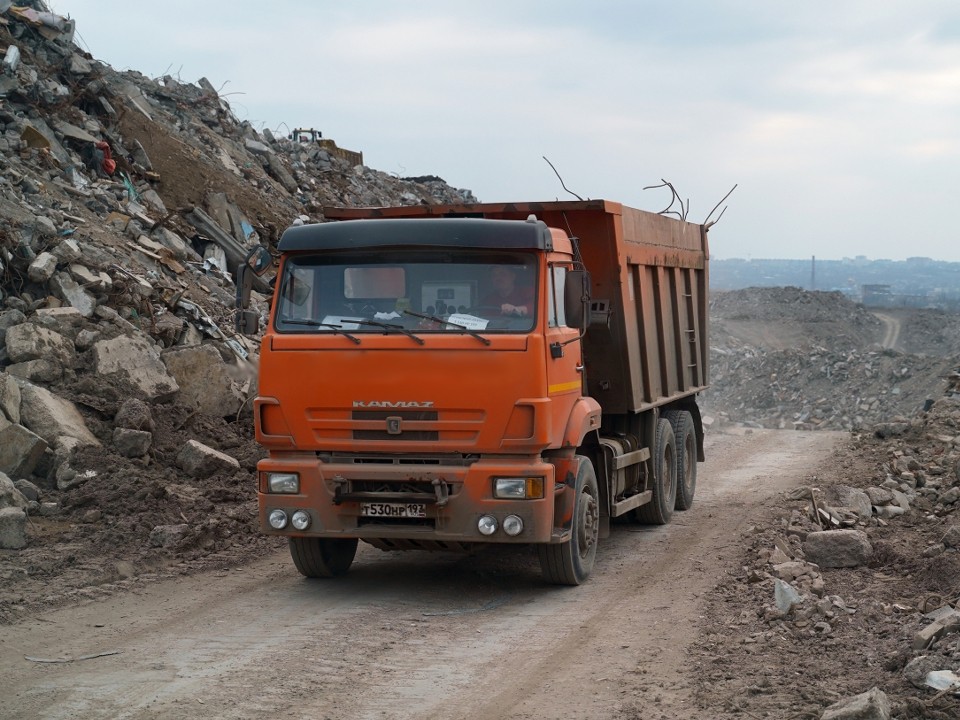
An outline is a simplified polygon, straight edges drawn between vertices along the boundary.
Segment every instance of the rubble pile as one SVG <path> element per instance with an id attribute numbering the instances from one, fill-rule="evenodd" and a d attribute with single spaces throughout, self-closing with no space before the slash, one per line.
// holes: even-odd
<path id="1" fill-rule="evenodd" d="M 819 707 L 839 700 L 837 688 L 856 696 L 865 681 L 882 686 L 877 691 L 890 700 L 895 715 L 849 715 L 853 717 L 948 718 L 960 713 L 960 398 L 946 395 L 909 421 L 878 426 L 843 450 L 830 476 L 813 477 L 810 485 L 791 492 L 773 518 L 754 527 L 745 565 L 712 600 L 717 613 L 713 634 L 733 630 L 740 636 L 742 657 L 724 659 L 744 668 L 745 675 L 768 676 L 777 656 L 788 652 L 805 689 L 793 688 L 798 697 L 783 699 L 787 689 L 778 686 L 779 701 L 795 711 L 808 707 L 813 718 Z M 818 647 L 849 669 L 841 678 L 823 672 L 810 662 Z M 704 696 L 711 694 L 710 682 L 724 682 L 725 670 L 704 660 Z M 871 474 L 862 473 L 864 465 L 874 468 Z"/>
<path id="2" fill-rule="evenodd" d="M 822 429 L 857 431 L 894 418 L 908 418 L 919 412 L 928 401 L 942 394 L 946 377 L 956 368 L 950 353 L 959 347 L 952 342 L 928 341 L 926 349 L 942 348 L 944 356 L 903 352 L 876 344 L 883 334 L 881 320 L 838 293 L 807 292 L 796 288 L 753 288 L 746 290 L 717 294 L 711 302 L 710 390 L 704 394 L 703 410 L 721 423 L 734 422 L 748 427 L 803 430 Z M 913 343 L 920 344 L 932 334 L 913 329 L 913 322 L 905 322 Z"/>
<path id="3" fill-rule="evenodd" d="M 233 333 L 234 270 L 257 244 L 274 245 L 281 230 L 293 223 L 322 221 L 324 205 L 391 205 L 477 201 L 469 191 L 456 189 L 434 176 L 404 180 L 355 163 L 360 154 L 340 150 L 330 141 L 304 143 L 262 132 L 240 119 L 206 79 L 192 85 L 169 76 L 154 80 L 135 72 L 118 72 L 80 51 L 73 41 L 74 21 L 51 13 L 42 2 L 0 5 L 0 404 L 0 583 L 7 590 L 0 599 L 0 620 L 15 616 L 24 605 L 119 583 L 229 547 L 264 545 L 256 529 L 252 475 L 261 452 L 252 437 L 250 400 L 255 391 L 256 342 Z M 267 285 L 255 286 L 254 307 L 264 311 Z"/>

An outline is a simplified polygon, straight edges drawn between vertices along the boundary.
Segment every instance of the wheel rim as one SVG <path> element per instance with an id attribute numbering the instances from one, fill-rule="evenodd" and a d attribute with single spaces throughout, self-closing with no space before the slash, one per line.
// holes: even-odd
<path id="1" fill-rule="evenodd" d="M 596 542 L 599 523 L 599 507 L 595 497 L 585 491 L 581 495 L 577 538 L 579 555 L 582 559 L 587 556 Z"/>

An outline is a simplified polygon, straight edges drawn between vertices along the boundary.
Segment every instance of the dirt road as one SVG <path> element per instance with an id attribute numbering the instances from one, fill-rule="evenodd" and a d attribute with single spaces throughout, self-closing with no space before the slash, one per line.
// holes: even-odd
<path id="1" fill-rule="evenodd" d="M 757 431 L 746 435 L 712 435 L 694 507 L 663 528 L 618 525 L 600 547 L 594 577 L 580 589 L 543 586 L 534 557 L 527 551 L 490 552 L 474 558 L 431 554 L 388 554 L 363 546 L 349 577 L 336 581 L 305 581 L 295 572 L 285 552 L 256 561 L 241 569 L 144 585 L 136 591 L 18 623 L 0 632 L 0 718 L 13 718 L 329 718 L 667 718 L 708 717 L 695 706 L 684 649 L 696 640 L 702 597 L 736 560 L 740 534 L 750 525 L 752 509 L 781 490 L 800 484 L 843 436 L 837 433 Z"/>
<path id="2" fill-rule="evenodd" d="M 899 337 L 901 327 L 901 323 L 898 318 L 885 314 L 873 311 L 873 315 L 879 319 L 885 326 L 884 336 L 881 342 L 882 347 L 892 349 L 896 348 Z"/>

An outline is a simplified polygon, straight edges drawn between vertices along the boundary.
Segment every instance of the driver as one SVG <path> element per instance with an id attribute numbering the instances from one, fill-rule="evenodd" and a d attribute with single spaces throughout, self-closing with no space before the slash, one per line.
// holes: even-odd
<path id="1" fill-rule="evenodd" d="M 506 265 L 498 265 L 493 267 L 490 280 L 491 290 L 484 298 L 481 304 L 485 306 L 499 308 L 502 315 L 526 316 L 532 313 L 534 308 L 534 292 L 530 285 L 521 281 L 528 279 L 524 277 L 518 283 L 519 268 Z"/>

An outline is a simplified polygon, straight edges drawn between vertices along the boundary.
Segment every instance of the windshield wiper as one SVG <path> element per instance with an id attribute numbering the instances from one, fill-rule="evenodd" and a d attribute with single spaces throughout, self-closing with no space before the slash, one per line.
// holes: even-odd
<path id="1" fill-rule="evenodd" d="M 319 327 L 330 328 L 343 335 L 356 344 L 361 344 L 360 339 L 345 331 L 342 326 L 331 323 L 325 323 L 311 320 L 301 319 L 281 319 L 280 322 L 284 324 L 308 326 L 309 327 Z"/>
<path id="2" fill-rule="evenodd" d="M 358 324 L 367 325 L 383 328 L 383 329 L 398 330 L 414 340 L 421 345 L 425 344 L 424 340 L 409 330 L 398 324 L 386 323 L 371 320 L 357 319 L 351 319 L 349 322 Z"/>
<path id="3" fill-rule="evenodd" d="M 427 319 L 438 323 L 450 325 L 463 330 L 468 334 L 472 336 L 489 346 L 491 342 L 488 338 L 469 328 L 464 325 L 441 318 L 436 316 L 418 313 L 410 310 L 406 310 L 402 311 L 406 314 L 424 319 Z"/>

